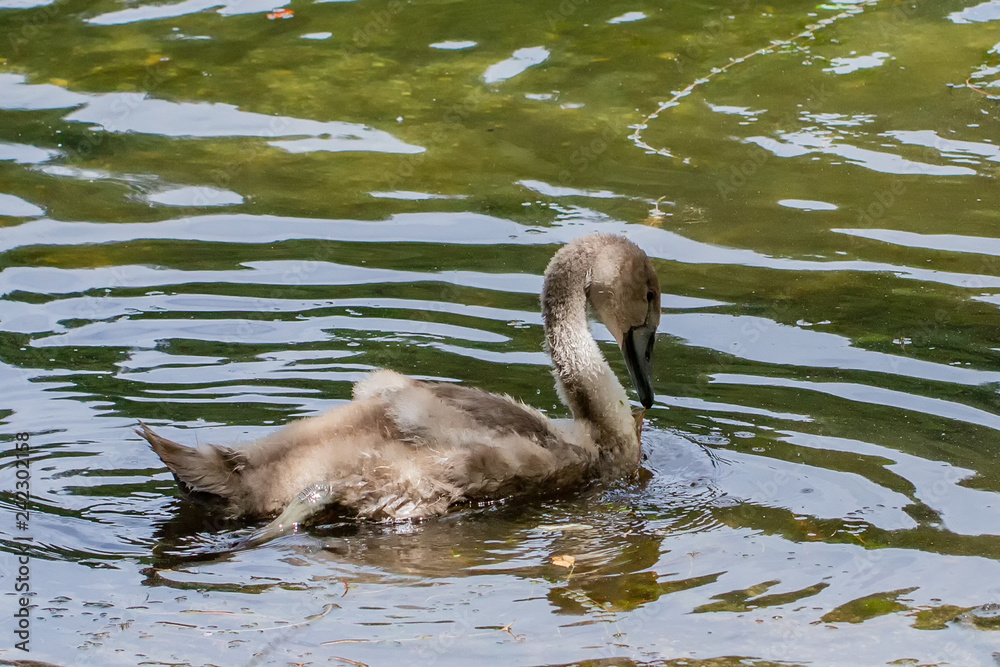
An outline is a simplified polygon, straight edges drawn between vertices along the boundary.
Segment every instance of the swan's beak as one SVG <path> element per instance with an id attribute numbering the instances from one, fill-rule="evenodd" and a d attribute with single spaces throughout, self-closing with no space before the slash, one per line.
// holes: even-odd
<path id="1" fill-rule="evenodd" d="M 645 324 L 640 326 L 633 327 L 625 334 L 622 346 L 627 369 L 638 394 L 640 402 L 646 409 L 651 408 L 654 398 L 651 380 L 652 370 L 652 355 L 656 332 L 655 328 Z"/>

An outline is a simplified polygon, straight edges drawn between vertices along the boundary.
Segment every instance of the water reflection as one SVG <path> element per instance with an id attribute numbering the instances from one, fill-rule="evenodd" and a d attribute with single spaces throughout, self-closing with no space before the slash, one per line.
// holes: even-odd
<path id="1" fill-rule="evenodd" d="M 59 155 L 59 151 L 51 150 L 23 144 L 0 142 L 0 161 L 5 160 L 9 160 L 21 164 L 36 164 L 45 162 Z"/>
<path id="2" fill-rule="evenodd" d="M 987 22 L 996 20 L 1000 20 L 1000 3 L 995 0 L 988 0 L 988 1 L 969 7 L 960 11 L 950 13 L 947 18 L 955 23 L 960 24 Z"/>
<path id="3" fill-rule="evenodd" d="M 651 257 L 688 264 L 727 264 L 792 272 L 799 271 L 890 273 L 902 278 L 976 289 L 1000 286 L 1000 277 L 986 274 L 953 272 L 862 260 L 815 260 L 774 257 L 751 250 L 699 242 L 669 230 L 629 225 L 607 218 L 593 222 L 594 214 L 578 207 L 576 215 L 566 216 L 573 223 L 543 228 L 522 226 L 512 221 L 473 213 L 432 213 L 396 214 L 381 224 L 365 221 L 308 219 L 281 216 L 225 215 L 181 218 L 135 225 L 77 222 L 69 223 L 45 219 L 2 230 L 0 234 L 0 249 L 6 250 L 29 245 L 63 245 L 136 241 L 142 239 L 167 239 L 230 243 L 269 243 L 299 239 L 337 240 L 365 242 L 388 241 L 403 243 L 542 245 L 563 243 L 579 234 L 595 231 L 624 234 L 642 246 Z M 283 265 L 290 278 L 311 279 L 312 273 L 323 271 L 322 281 L 332 279 L 329 263 L 312 261 L 303 268 L 280 262 L 243 262 L 244 266 L 271 274 L 280 273 Z M 535 293 L 540 289 L 539 281 L 522 276 L 509 290 L 525 290 L 520 285 L 533 284 Z M 122 275 L 143 271 L 141 267 L 118 267 L 117 272 Z M 264 283 L 275 278 L 263 273 L 254 278 Z M 361 276 L 373 269 L 356 267 Z M 192 274 L 193 280 L 209 279 L 209 273 L 201 277 Z"/>
<path id="4" fill-rule="evenodd" d="M 750 137 L 746 141 L 755 144 L 779 157 L 793 158 L 816 154 L 834 155 L 846 159 L 849 164 L 864 167 L 881 173 L 901 175 L 956 176 L 975 175 L 977 172 L 971 168 L 947 165 L 937 165 L 909 160 L 895 154 L 861 148 L 844 143 L 825 132 L 798 131 L 789 133 L 779 133 L 780 140 L 767 137 Z"/>
<path id="5" fill-rule="evenodd" d="M 215 206 L 230 206 L 242 204 L 245 200 L 242 196 L 235 192 L 209 187 L 183 187 L 164 190 L 148 195 L 147 199 L 154 203 L 169 206 L 188 206 L 192 207 Z"/>
<path id="6" fill-rule="evenodd" d="M 958 252 L 1000 256 L 1000 239 L 985 237 L 974 237 L 952 234 L 923 234 L 899 230 L 877 229 L 832 229 L 833 232 L 915 248 L 921 248 L 951 252 Z"/>
<path id="7" fill-rule="evenodd" d="M 831 59 L 831 67 L 823 69 L 837 74 L 848 74 L 859 70 L 873 68 L 881 66 L 890 55 L 883 52 L 875 52 L 869 55 L 850 57 L 840 57 Z"/>
<path id="8" fill-rule="evenodd" d="M 38 217 L 44 215 L 44 210 L 37 206 L 14 195 L 0 193 L 0 216 L 20 218 Z"/>
<path id="9" fill-rule="evenodd" d="M 0 73 L 0 109 L 40 110 L 76 107 L 64 120 L 96 124 L 96 128 L 111 132 L 134 132 L 173 137 L 255 137 L 270 138 L 303 136 L 312 138 L 270 141 L 270 145 L 295 153 L 315 151 L 360 151 L 413 154 L 424 152 L 424 148 L 402 142 L 386 132 L 358 124 L 334 121 L 324 122 L 241 111 L 236 105 L 181 102 L 153 99 L 142 93 L 108 93 L 99 95 L 74 93 L 50 84 L 26 84 L 22 76 Z"/>
<path id="10" fill-rule="evenodd" d="M 530 67 L 535 66 L 547 60 L 550 54 L 549 50 L 540 46 L 517 49 L 509 59 L 491 65 L 483 75 L 484 81 L 488 84 L 498 83 L 519 75 Z"/>
<path id="11" fill-rule="evenodd" d="M 137 22 L 179 17 L 217 8 L 219 14 L 225 16 L 268 12 L 283 7 L 286 3 L 276 0 L 232 0 L 228 2 L 224 0 L 186 0 L 182 2 L 170 4 L 158 4 L 135 7 L 103 14 L 87 19 L 87 22 L 95 25 L 110 26 Z"/>
<path id="12" fill-rule="evenodd" d="M 837 382 L 820 382 L 720 373 L 712 376 L 712 381 L 721 383 L 781 387 L 815 391 L 849 400 L 937 416 L 978 425 L 995 430 L 1000 430 L 1000 416 L 987 411 L 945 400 L 861 384 Z"/>

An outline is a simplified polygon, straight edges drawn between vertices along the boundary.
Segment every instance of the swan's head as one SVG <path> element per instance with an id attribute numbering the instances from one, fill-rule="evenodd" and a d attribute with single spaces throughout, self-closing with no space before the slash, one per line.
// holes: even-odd
<path id="1" fill-rule="evenodd" d="M 643 407 L 650 408 L 654 397 L 652 386 L 652 356 L 656 330 L 660 319 L 660 287 L 657 275 L 646 254 L 631 241 L 617 236 L 601 235 L 597 238 L 601 247 L 595 254 L 588 281 L 588 296 L 596 315 L 607 326 L 623 353 L 628 371 Z"/>

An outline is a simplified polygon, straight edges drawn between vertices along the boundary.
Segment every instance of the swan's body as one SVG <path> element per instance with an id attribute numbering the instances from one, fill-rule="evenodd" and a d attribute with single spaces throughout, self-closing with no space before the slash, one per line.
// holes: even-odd
<path id="1" fill-rule="evenodd" d="M 587 316 L 588 302 L 618 341 L 644 408 L 652 404 L 650 379 L 652 346 L 660 312 L 659 282 L 646 256 L 637 246 L 621 237 L 597 234 L 577 239 L 557 252 L 546 270 L 542 301 L 547 346 L 553 361 L 557 388 L 575 420 L 557 423 L 536 410 L 510 398 L 454 384 L 416 381 L 389 370 L 377 371 L 354 386 L 354 401 L 316 417 L 301 420 L 239 450 L 214 444 L 190 448 L 161 437 L 142 424 L 140 432 L 186 490 L 221 497 L 233 516 L 264 517 L 282 513 L 269 528 L 279 534 L 321 508 L 332 504 L 351 514 L 370 519 L 404 519 L 438 515 L 456 503 L 495 499 L 523 493 L 552 492 L 571 488 L 596 478 L 617 478 L 636 472 L 640 459 L 639 433 L 625 392 L 591 336 Z"/>

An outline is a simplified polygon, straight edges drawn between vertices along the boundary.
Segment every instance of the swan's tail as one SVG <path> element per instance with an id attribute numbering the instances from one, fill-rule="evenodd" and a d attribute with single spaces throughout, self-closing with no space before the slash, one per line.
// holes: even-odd
<path id="1" fill-rule="evenodd" d="M 135 432 L 148 441 L 153 450 L 170 470 L 185 493 L 206 493 L 230 499 L 239 494 L 243 485 L 241 472 L 245 465 L 245 459 L 241 453 L 224 446 L 214 445 L 201 445 L 195 448 L 185 446 L 162 437 L 141 422 Z"/>

